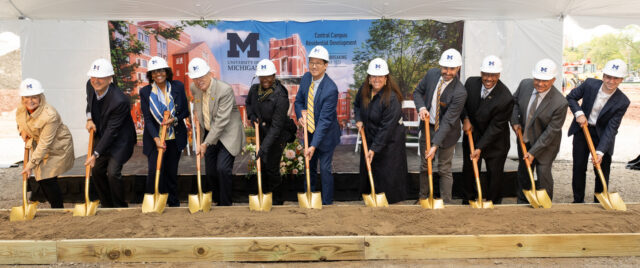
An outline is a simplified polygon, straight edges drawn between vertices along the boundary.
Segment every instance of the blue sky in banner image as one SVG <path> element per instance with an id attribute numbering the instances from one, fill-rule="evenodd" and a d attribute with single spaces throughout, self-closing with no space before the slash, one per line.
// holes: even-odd
<path id="1" fill-rule="evenodd" d="M 186 33 L 190 34 L 193 43 L 203 41 L 208 45 L 221 67 L 221 77 L 223 81 L 232 84 L 236 83 L 250 85 L 255 71 L 255 66 L 260 59 L 269 57 L 269 38 L 283 39 L 297 33 L 300 37 L 302 43 L 308 52 L 319 43 L 329 50 L 331 61 L 327 71 L 328 75 L 336 82 L 340 91 L 346 91 L 353 80 L 353 67 L 352 58 L 354 49 L 361 46 L 369 37 L 368 30 L 372 20 L 349 20 L 347 21 L 278 22 L 243 21 L 233 22 L 223 21 L 208 29 L 193 27 L 185 29 Z M 257 49 L 259 56 L 255 58 Z"/>

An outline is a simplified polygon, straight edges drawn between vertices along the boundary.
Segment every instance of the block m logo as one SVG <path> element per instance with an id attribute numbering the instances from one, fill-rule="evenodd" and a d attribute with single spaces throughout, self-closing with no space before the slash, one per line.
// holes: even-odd
<path id="1" fill-rule="evenodd" d="M 239 57 L 239 53 L 238 48 L 244 52 L 249 48 L 247 53 L 247 57 L 252 58 L 259 58 L 260 54 L 257 48 L 257 42 L 259 38 L 259 33 L 251 33 L 247 36 L 245 40 L 241 40 L 237 33 L 227 33 L 227 38 L 229 41 L 229 49 L 227 52 L 227 57 L 231 58 L 235 58 Z"/>

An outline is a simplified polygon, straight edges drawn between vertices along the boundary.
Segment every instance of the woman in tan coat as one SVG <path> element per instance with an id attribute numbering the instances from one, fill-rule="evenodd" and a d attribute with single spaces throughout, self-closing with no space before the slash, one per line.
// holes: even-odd
<path id="1" fill-rule="evenodd" d="M 29 161 L 24 164 L 23 174 L 34 174 L 35 178 L 45 195 L 52 208 L 63 208 L 63 198 L 56 177 L 72 168 L 74 160 L 74 152 L 71 134 L 68 128 L 63 124 L 59 115 L 53 106 L 46 102 L 41 84 L 35 79 L 27 78 L 20 85 L 21 105 L 17 108 L 16 119 L 20 134 L 25 142 L 25 146 L 30 150 Z"/>

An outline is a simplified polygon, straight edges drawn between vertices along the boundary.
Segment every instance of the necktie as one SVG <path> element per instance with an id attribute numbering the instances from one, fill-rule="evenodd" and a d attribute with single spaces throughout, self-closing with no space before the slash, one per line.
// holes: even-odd
<path id="1" fill-rule="evenodd" d="M 208 132 L 210 129 L 210 119 L 209 102 L 210 100 L 209 95 L 209 91 L 212 89 L 210 88 L 206 90 L 208 91 L 203 92 L 202 101 L 202 105 L 203 119 L 204 127 Z"/>
<path id="2" fill-rule="evenodd" d="M 483 100 L 487 97 L 488 93 L 488 89 L 487 88 L 483 88 L 482 94 L 481 97 Z"/>
<path id="3" fill-rule="evenodd" d="M 533 102 L 531 105 L 527 114 L 527 118 L 525 127 L 524 128 L 524 132 L 525 132 L 524 136 L 524 140 L 525 142 L 529 142 L 529 131 L 528 127 L 531 122 L 531 120 L 537 108 L 537 104 L 539 99 L 539 93 L 538 95 L 535 91 L 534 93 L 535 97 Z"/>
<path id="4" fill-rule="evenodd" d="M 308 91 L 307 106 L 307 116 L 306 120 L 307 124 L 307 131 L 310 133 L 314 133 L 315 129 L 314 114 L 314 82 L 312 82 L 310 86 Z"/>
<path id="5" fill-rule="evenodd" d="M 440 104 L 441 90 L 445 82 L 443 79 L 437 89 L 436 109 L 436 115 L 435 119 L 434 130 L 437 131 L 439 127 L 440 109 Z"/>

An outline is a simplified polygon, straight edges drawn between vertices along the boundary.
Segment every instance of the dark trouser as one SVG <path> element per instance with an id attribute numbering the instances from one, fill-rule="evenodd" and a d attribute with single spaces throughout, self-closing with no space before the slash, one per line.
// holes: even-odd
<path id="1" fill-rule="evenodd" d="M 587 144 L 584 133 L 580 130 L 574 134 L 573 143 L 573 172 L 572 183 L 574 203 L 584 203 L 586 177 L 586 172 L 589 160 L 590 151 Z M 607 185 L 609 182 L 610 169 L 612 158 L 611 154 L 605 153 L 602 157 L 602 161 L 600 165 Z M 603 187 L 594 165 L 595 181 L 595 187 L 594 192 L 599 193 L 603 191 Z M 599 137 L 594 127 L 589 126 L 589 129 L 594 146 L 597 147 L 599 143 Z M 594 196 L 594 202 L 598 201 Z"/>
<path id="2" fill-rule="evenodd" d="M 212 191 L 213 201 L 218 204 L 218 206 L 232 206 L 232 174 L 235 157 L 229 153 L 220 140 L 216 145 L 212 145 L 208 146 L 204 156 L 205 160 L 205 164 L 206 178 L 203 182 L 203 192 L 207 192 Z M 197 185 L 194 181 L 191 193 L 197 193 Z M 205 131 L 205 138 L 207 134 Z"/>
<path id="3" fill-rule="evenodd" d="M 177 207 L 181 205 L 177 196 L 177 178 L 178 166 L 181 154 L 181 152 L 177 150 L 177 145 L 175 140 L 166 140 L 166 149 L 163 155 L 159 181 L 159 193 L 168 193 L 168 197 L 167 204 L 171 207 Z M 148 156 L 148 174 L 146 182 L 146 188 L 145 192 L 152 195 L 155 191 L 156 166 L 158 154 L 157 148 L 154 146 Z"/>
<path id="4" fill-rule="evenodd" d="M 553 189 L 554 183 L 552 175 L 552 163 L 539 163 L 536 158 L 531 165 L 532 173 L 535 169 L 538 181 L 536 185 L 536 190 L 544 189 L 548 194 L 551 200 L 553 199 Z M 524 162 L 520 146 L 518 146 L 519 161 L 518 170 L 518 189 L 517 194 L 518 196 L 517 203 L 522 204 L 526 204 L 528 202 L 522 191 L 523 189 L 527 190 L 531 190 L 531 181 L 527 169 L 525 162 Z M 525 143 L 527 150 L 532 146 L 528 143 Z"/>
<path id="5" fill-rule="evenodd" d="M 280 172 L 280 162 L 286 143 L 277 141 L 268 149 L 268 153 L 261 160 L 262 170 L 264 175 L 265 181 L 263 186 L 264 192 L 273 192 L 273 204 L 279 205 L 283 203 L 284 193 L 283 194 L 284 187 L 282 187 L 282 178 Z"/>
<path id="6" fill-rule="evenodd" d="M 125 199 L 123 180 L 121 173 L 123 164 L 121 164 L 114 158 L 109 155 L 105 155 L 97 158 L 95 164 L 92 170 L 92 179 L 90 183 L 91 194 L 90 199 L 94 201 L 99 198 L 102 208 L 127 207 L 128 205 Z"/>
<path id="7" fill-rule="evenodd" d="M 332 160 L 335 147 L 327 151 L 322 151 L 317 148 L 309 162 L 310 168 L 310 177 L 311 187 L 312 191 L 316 191 L 317 182 L 317 178 L 318 160 L 320 161 L 320 170 L 322 189 L 321 193 L 322 197 L 322 201 L 323 205 L 329 205 L 333 203 L 334 189 L 334 180 L 332 172 Z M 305 182 L 305 188 L 306 186 L 306 180 Z"/>
<path id="8" fill-rule="evenodd" d="M 481 180 L 482 189 L 488 191 L 483 191 L 483 198 L 491 201 L 495 204 L 501 204 L 502 198 L 502 188 L 504 184 L 504 165 L 506 161 L 506 154 L 505 157 L 491 158 L 480 158 L 478 162 L 478 170 L 481 170 L 483 159 L 487 170 L 486 175 L 486 180 Z M 463 154 L 463 190 L 465 201 L 477 199 L 477 188 L 475 178 L 475 174 L 473 170 L 472 162 L 469 157 L 468 149 Z"/>
<path id="9" fill-rule="evenodd" d="M 62 194 L 57 180 L 57 176 L 52 178 L 44 179 L 37 181 L 38 185 L 42 188 L 44 194 L 47 200 L 50 204 L 51 208 L 63 208 L 63 201 Z"/>

